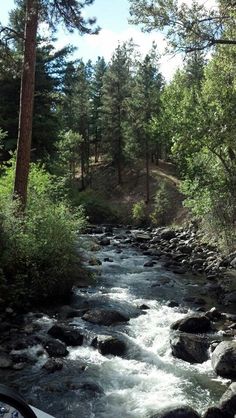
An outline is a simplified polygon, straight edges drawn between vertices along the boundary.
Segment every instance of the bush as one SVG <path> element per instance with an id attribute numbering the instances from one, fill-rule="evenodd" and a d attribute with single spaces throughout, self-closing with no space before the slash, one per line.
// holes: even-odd
<path id="1" fill-rule="evenodd" d="M 100 194 L 90 189 L 79 192 L 78 190 L 74 190 L 74 192 L 71 196 L 71 201 L 73 206 L 76 207 L 82 205 L 88 218 L 91 223 L 99 224 L 106 223 L 117 223 L 118 219 L 118 215 L 115 209 L 109 204 L 107 202 L 104 197 Z"/>
<path id="2" fill-rule="evenodd" d="M 147 213 L 146 204 L 144 200 L 140 200 L 133 205 L 132 210 L 132 217 L 136 225 L 137 225 L 141 226 L 146 224 L 147 222 Z"/>
<path id="3" fill-rule="evenodd" d="M 67 204 L 62 202 L 56 203 L 53 199 L 53 180 L 46 171 L 33 163 L 31 170 L 29 189 L 29 197 L 26 211 L 24 216 L 19 214 L 17 201 L 12 202 L 9 190 L 13 176 L 13 168 L 8 169 L 0 180 L 2 186 L 0 193 L 0 245 L 1 249 L 0 258 L 0 266 L 2 270 L 3 284 L 7 281 L 7 303 L 23 307 L 27 302 L 42 303 L 48 300 L 62 297 L 71 290 L 75 274 L 75 264 L 78 258 L 75 247 L 76 234 L 85 224 L 85 218 L 82 208 L 78 208 L 73 214 Z"/>

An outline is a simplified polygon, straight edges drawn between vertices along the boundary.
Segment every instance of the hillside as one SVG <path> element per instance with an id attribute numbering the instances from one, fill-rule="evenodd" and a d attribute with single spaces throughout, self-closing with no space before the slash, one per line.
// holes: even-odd
<path id="1" fill-rule="evenodd" d="M 91 185 L 91 189 L 103 196 L 107 203 L 117 210 L 122 221 L 127 223 L 127 221 L 131 222 L 132 218 L 132 208 L 136 202 L 145 201 L 145 197 L 146 178 L 145 174 L 144 163 L 140 161 L 139 165 L 131 166 L 126 166 L 123 171 L 123 180 L 122 185 L 117 185 L 117 178 L 115 169 L 112 164 L 100 163 L 95 164 L 92 168 Z M 176 175 L 176 170 L 174 164 L 164 161 L 160 161 L 158 166 L 154 164 L 150 163 L 150 203 L 146 205 L 145 211 L 148 216 L 154 211 L 154 201 L 157 191 L 164 186 L 164 193 L 168 203 L 168 207 L 165 213 L 165 219 L 164 223 L 182 223 L 186 217 L 188 211 L 182 206 L 183 197 L 178 188 L 180 182 Z M 162 198 L 158 202 L 158 206 L 162 208 Z"/>

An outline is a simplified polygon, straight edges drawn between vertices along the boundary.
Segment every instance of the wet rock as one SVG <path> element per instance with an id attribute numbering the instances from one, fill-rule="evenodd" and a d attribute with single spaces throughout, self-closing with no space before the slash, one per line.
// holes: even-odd
<path id="1" fill-rule="evenodd" d="M 6 369 L 11 368 L 12 364 L 13 364 L 12 360 L 9 356 L 8 354 L 4 353 L 0 353 L 0 369 Z"/>
<path id="2" fill-rule="evenodd" d="M 109 238 L 105 237 L 100 240 L 100 245 L 105 246 L 111 245 L 110 244 L 111 242 Z"/>
<path id="3" fill-rule="evenodd" d="M 121 356 L 125 354 L 126 350 L 126 344 L 121 340 L 115 337 L 111 336 L 100 336 L 98 337 L 92 341 L 92 346 L 96 347 L 101 354 L 103 355 L 107 355 L 111 354 L 117 356 Z"/>
<path id="4" fill-rule="evenodd" d="M 204 315 L 198 316 L 194 315 L 196 316 L 191 315 L 181 319 L 172 324 L 171 327 L 172 330 L 177 330 L 188 333 L 203 333 L 207 332 L 211 330 L 211 321 Z"/>
<path id="5" fill-rule="evenodd" d="M 71 326 L 69 326 L 61 324 L 55 324 L 48 330 L 48 334 L 53 337 L 58 339 L 65 343 L 66 345 L 73 346 L 79 346 L 83 344 L 83 336 L 79 331 L 79 330 Z"/>
<path id="6" fill-rule="evenodd" d="M 220 408 L 224 415 L 225 416 L 228 418 L 234 418 L 236 413 L 236 382 L 235 382 L 231 384 L 220 400 Z"/>
<path id="7" fill-rule="evenodd" d="M 221 409 L 220 409 L 216 407 L 212 407 L 208 408 L 206 412 L 203 414 L 203 418 L 226 418 L 223 414 Z"/>
<path id="8" fill-rule="evenodd" d="M 49 373 L 53 373 L 57 371 L 62 369 L 63 367 L 63 363 L 61 359 L 57 359 L 51 358 L 52 359 L 48 359 L 48 361 L 43 365 L 43 369 L 47 370 Z"/>
<path id="9" fill-rule="evenodd" d="M 65 306 L 61 307 L 60 311 L 58 316 L 62 319 L 68 319 L 76 317 L 79 317 L 83 315 L 86 311 L 86 309 L 75 309 L 68 305 L 63 305 Z"/>
<path id="10" fill-rule="evenodd" d="M 203 336 L 196 335 L 192 334 L 182 333 L 176 333 L 170 336 L 170 343 L 172 351 L 173 356 L 181 359 L 190 363 L 202 363 L 206 361 L 209 357 L 208 351 L 209 345 L 209 341 Z"/>
<path id="11" fill-rule="evenodd" d="M 49 340 L 44 343 L 44 347 L 50 357 L 63 357 L 67 356 L 69 352 L 68 351 L 66 345 L 62 342 L 58 340 Z"/>
<path id="12" fill-rule="evenodd" d="M 199 414 L 190 407 L 188 406 L 179 406 L 181 407 L 177 407 L 167 408 L 161 411 L 157 414 L 151 417 L 154 418 L 200 418 Z"/>
<path id="13" fill-rule="evenodd" d="M 167 306 L 173 308 L 174 307 L 178 307 L 179 305 L 179 303 L 178 302 L 171 300 L 173 301 L 168 301 L 167 304 Z"/>
<path id="14" fill-rule="evenodd" d="M 108 257 L 106 257 L 102 260 L 105 262 L 113 262 L 114 260 Z"/>
<path id="15" fill-rule="evenodd" d="M 144 304 L 142 304 L 139 308 L 142 310 L 149 310 L 150 308 L 148 305 Z"/>
<path id="16" fill-rule="evenodd" d="M 82 317 L 85 321 L 91 322 L 96 324 L 105 325 L 107 326 L 122 322 L 126 322 L 129 321 L 129 318 L 119 312 L 114 310 L 100 309 L 91 309 L 86 312 Z"/>
<path id="17" fill-rule="evenodd" d="M 210 310 L 205 313 L 205 317 L 206 315 L 209 319 L 213 321 L 217 321 L 223 318 L 223 314 L 218 310 L 214 307 L 213 306 Z"/>
<path id="18" fill-rule="evenodd" d="M 144 267 L 153 267 L 155 264 L 156 263 L 152 261 L 148 261 L 144 263 Z"/>
<path id="19" fill-rule="evenodd" d="M 216 373 L 221 376 L 223 377 L 234 378 L 236 377 L 236 341 L 223 341 L 217 346 L 212 355 L 212 366 Z"/>

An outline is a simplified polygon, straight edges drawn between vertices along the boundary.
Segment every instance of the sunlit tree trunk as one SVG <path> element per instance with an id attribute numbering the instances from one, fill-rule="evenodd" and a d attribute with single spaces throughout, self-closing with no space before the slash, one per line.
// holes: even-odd
<path id="1" fill-rule="evenodd" d="M 33 108 L 34 95 L 35 77 L 36 45 L 36 41 L 38 21 L 38 0 L 26 0 L 26 19 L 24 37 L 24 57 L 21 82 L 20 106 L 19 119 L 17 153 L 15 178 L 14 191 L 14 196 L 16 196 L 20 199 L 22 210 L 25 208 L 27 200 L 27 190 L 30 160 L 32 130 Z"/>

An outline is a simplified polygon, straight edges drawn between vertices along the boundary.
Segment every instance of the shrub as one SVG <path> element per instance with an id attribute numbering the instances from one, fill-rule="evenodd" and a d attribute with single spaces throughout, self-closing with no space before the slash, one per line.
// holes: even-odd
<path id="1" fill-rule="evenodd" d="M 132 210 L 132 217 L 136 225 L 145 225 L 147 222 L 146 204 L 144 200 L 140 200 L 133 205 Z"/>
<path id="2" fill-rule="evenodd" d="M 68 293 L 72 287 L 75 274 L 75 264 L 78 258 L 75 247 L 76 234 L 85 224 L 85 218 L 81 206 L 73 213 L 65 202 L 56 203 L 53 199 L 53 180 L 46 171 L 33 163 L 31 170 L 29 188 L 29 197 L 26 211 L 24 216 L 19 214 L 17 201 L 12 202 L 9 190 L 13 176 L 13 168 L 8 169 L 0 180 L 2 186 L 0 193 L 0 244 L 1 248 L 0 259 L 0 266 L 2 270 L 2 275 L 7 282 L 8 289 L 7 296 L 7 302 L 18 306 L 24 306 L 26 302 L 42 303 L 50 299 L 54 300 Z"/>

